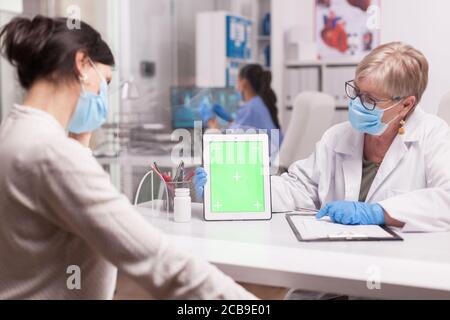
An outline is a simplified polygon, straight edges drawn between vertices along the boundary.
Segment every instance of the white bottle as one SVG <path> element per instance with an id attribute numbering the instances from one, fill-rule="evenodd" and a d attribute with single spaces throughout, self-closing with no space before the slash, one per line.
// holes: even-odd
<path id="1" fill-rule="evenodd" d="M 175 190 L 174 207 L 174 221 L 178 223 L 183 223 L 190 222 L 192 215 L 191 208 L 191 204 L 190 189 L 186 188 L 180 188 Z"/>

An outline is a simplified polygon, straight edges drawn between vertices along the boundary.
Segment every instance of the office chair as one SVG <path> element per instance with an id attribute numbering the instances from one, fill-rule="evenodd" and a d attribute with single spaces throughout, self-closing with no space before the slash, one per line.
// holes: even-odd
<path id="1" fill-rule="evenodd" d="M 279 167 L 287 169 L 292 164 L 299 160 L 305 159 L 311 155 L 315 148 L 316 143 L 321 139 L 326 130 L 332 126 L 336 107 L 336 103 L 333 97 L 327 94 L 318 92 L 302 92 L 295 98 L 290 123 L 286 132 L 284 140 L 280 150 L 279 161 Z"/>
<path id="2" fill-rule="evenodd" d="M 450 125 L 450 92 L 446 93 L 441 100 L 439 107 L 438 116 L 442 118 L 444 120 Z"/>

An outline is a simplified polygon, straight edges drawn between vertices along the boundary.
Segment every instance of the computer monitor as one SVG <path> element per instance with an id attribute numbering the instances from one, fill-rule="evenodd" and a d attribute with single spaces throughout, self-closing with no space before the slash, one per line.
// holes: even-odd
<path id="1" fill-rule="evenodd" d="M 181 128 L 185 128 L 189 129 L 194 128 L 194 121 L 202 121 L 199 111 L 202 103 L 206 101 L 212 105 L 219 104 L 223 106 L 231 116 L 235 116 L 241 100 L 239 95 L 234 88 L 208 88 L 186 87 L 173 87 L 171 91 L 172 124 L 174 129 Z M 227 123 L 218 117 L 219 124 L 225 126 Z"/>

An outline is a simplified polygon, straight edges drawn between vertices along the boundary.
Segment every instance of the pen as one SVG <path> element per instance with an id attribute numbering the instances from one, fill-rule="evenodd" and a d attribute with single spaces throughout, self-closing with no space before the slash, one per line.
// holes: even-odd
<path id="1" fill-rule="evenodd" d="M 168 174 L 163 174 L 164 181 L 169 183 L 173 182 L 173 181 L 170 175 Z"/>
<path id="2" fill-rule="evenodd" d="M 156 162 L 153 162 L 153 166 L 152 166 L 162 177 L 162 172 L 160 171 L 158 166 Z"/>
<path id="3" fill-rule="evenodd" d="M 182 168 L 181 171 L 181 173 L 178 181 L 180 182 L 184 182 L 185 172 L 184 168 Z"/>
<path id="4" fill-rule="evenodd" d="M 183 181 L 182 172 L 184 169 L 184 163 L 182 160 L 181 162 L 177 168 L 173 181 L 176 182 L 181 182 Z"/>
<path id="5" fill-rule="evenodd" d="M 186 176 L 185 175 L 184 181 L 189 182 L 195 175 L 195 170 L 190 171 Z"/>
<path id="6" fill-rule="evenodd" d="M 162 173 L 159 169 L 156 163 L 155 161 L 152 167 L 152 168 L 163 181 L 168 182 L 172 182 L 172 181 L 171 177 Z"/>
<path id="7" fill-rule="evenodd" d="M 185 173 L 185 168 L 184 161 L 182 164 L 180 177 L 179 178 L 179 182 L 183 182 L 184 181 Z"/>

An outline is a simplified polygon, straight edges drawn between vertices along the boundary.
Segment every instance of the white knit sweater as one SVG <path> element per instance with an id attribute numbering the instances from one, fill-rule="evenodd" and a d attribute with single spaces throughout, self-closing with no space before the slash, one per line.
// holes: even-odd
<path id="1" fill-rule="evenodd" d="M 137 213 L 126 198 L 118 193 L 111 184 L 109 177 L 92 156 L 91 152 L 75 141 L 67 138 L 65 131 L 51 115 L 39 110 L 22 106 L 15 106 L 0 128 L 0 299 L 111 299 L 115 288 L 117 268 L 132 278 L 156 298 L 225 299 L 254 299 L 252 295 L 237 285 L 213 266 L 196 259 L 172 246 L 164 236 Z M 73 280 L 70 266 L 79 266 L 81 289 L 66 285 Z"/>

